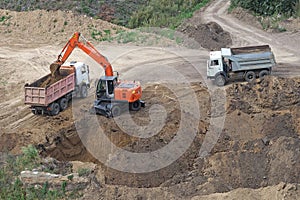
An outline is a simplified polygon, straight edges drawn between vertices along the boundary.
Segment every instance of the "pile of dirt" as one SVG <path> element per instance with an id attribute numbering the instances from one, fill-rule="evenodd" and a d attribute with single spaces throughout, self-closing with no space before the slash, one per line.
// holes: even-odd
<path id="1" fill-rule="evenodd" d="M 63 76 L 56 75 L 55 77 L 49 76 L 48 77 L 45 81 L 40 84 L 39 87 L 45 88 L 55 83 L 64 78 Z"/>
<path id="2" fill-rule="evenodd" d="M 228 90 L 229 98 L 229 105 L 228 112 L 231 112 L 237 109 L 248 114 L 254 113 L 258 113 L 263 112 L 267 110 L 276 111 L 284 110 L 295 105 L 299 105 L 300 101 L 300 79 L 290 79 L 268 76 L 263 79 L 257 80 L 256 82 L 248 84 L 235 84 Z"/>
<path id="3" fill-rule="evenodd" d="M 40 43 L 44 44 L 55 43 L 65 43 L 68 38 L 75 32 L 79 32 L 89 40 L 99 41 L 106 37 L 112 36 L 121 30 L 125 30 L 125 28 L 121 27 L 99 19 L 94 19 L 90 17 L 75 14 L 70 11 L 53 11 L 37 10 L 30 12 L 18 12 L 6 10 L 0 10 L 0 15 L 1 19 L 0 24 L 0 28 L 1 38 L 3 38 L 3 42 L 10 43 L 14 43 L 13 39 L 17 40 L 18 42 L 36 44 Z"/>
<path id="4" fill-rule="evenodd" d="M 180 26 L 178 30 L 187 35 L 201 45 L 201 47 L 205 48 L 209 50 L 219 50 L 220 48 L 229 47 L 232 43 L 231 37 L 229 33 L 223 30 L 223 28 L 218 24 L 214 22 L 210 22 L 206 24 L 203 24 L 187 22 Z"/>

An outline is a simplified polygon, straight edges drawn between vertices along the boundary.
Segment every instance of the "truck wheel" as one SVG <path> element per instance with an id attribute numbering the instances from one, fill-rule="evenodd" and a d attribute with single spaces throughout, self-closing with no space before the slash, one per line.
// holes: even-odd
<path id="1" fill-rule="evenodd" d="M 68 106 L 68 102 L 66 98 L 61 98 L 59 102 L 59 104 L 61 111 L 65 110 Z"/>
<path id="2" fill-rule="evenodd" d="M 259 78 L 262 78 L 268 75 L 269 75 L 269 71 L 267 70 L 263 70 L 259 72 Z"/>
<path id="3" fill-rule="evenodd" d="M 53 115 L 58 115 L 60 111 L 60 107 L 58 103 L 55 102 L 50 105 L 50 111 L 51 109 L 50 114 L 50 115 L 55 116 Z"/>
<path id="4" fill-rule="evenodd" d="M 111 112 L 113 117 L 119 116 L 121 113 L 121 108 L 120 107 L 116 105 L 115 107 L 114 105 Z"/>
<path id="5" fill-rule="evenodd" d="M 248 71 L 245 76 L 245 80 L 248 82 L 252 82 L 253 81 L 256 79 L 256 76 L 255 72 L 251 71 Z"/>
<path id="6" fill-rule="evenodd" d="M 39 110 L 32 110 L 32 113 L 36 115 L 41 115 L 43 113 Z"/>
<path id="7" fill-rule="evenodd" d="M 215 79 L 215 84 L 220 87 L 225 85 L 226 81 L 224 76 L 220 74 L 221 75 L 217 75 L 217 77 Z"/>
<path id="8" fill-rule="evenodd" d="M 86 98 L 88 95 L 88 90 L 86 85 L 83 85 L 81 88 L 80 95 L 82 98 Z"/>
<path id="9" fill-rule="evenodd" d="M 129 104 L 130 108 L 130 110 L 135 111 L 136 111 L 140 110 L 141 106 L 141 104 L 140 100 L 138 100 Z"/>

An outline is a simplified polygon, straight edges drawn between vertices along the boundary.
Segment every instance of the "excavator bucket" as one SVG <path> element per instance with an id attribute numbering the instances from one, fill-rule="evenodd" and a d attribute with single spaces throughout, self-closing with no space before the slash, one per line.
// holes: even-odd
<path id="1" fill-rule="evenodd" d="M 61 65 L 57 63 L 52 63 L 50 66 L 51 76 L 53 77 L 57 77 L 55 76 L 59 75 L 59 69 Z"/>

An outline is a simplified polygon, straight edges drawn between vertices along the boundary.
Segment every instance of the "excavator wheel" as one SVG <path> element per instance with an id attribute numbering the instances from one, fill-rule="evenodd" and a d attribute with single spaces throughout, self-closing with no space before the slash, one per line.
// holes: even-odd
<path id="1" fill-rule="evenodd" d="M 121 110 L 120 106 L 116 105 L 114 106 L 113 107 L 111 111 L 112 116 L 115 117 L 119 116 L 121 114 Z"/>
<path id="2" fill-rule="evenodd" d="M 135 111 L 136 111 L 140 110 L 141 106 L 141 104 L 140 100 L 138 100 L 129 104 L 130 108 L 130 110 Z"/>

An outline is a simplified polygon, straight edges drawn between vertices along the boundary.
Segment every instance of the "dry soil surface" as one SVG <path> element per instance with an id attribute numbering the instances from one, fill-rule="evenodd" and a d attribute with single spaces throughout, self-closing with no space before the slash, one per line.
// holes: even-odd
<path id="1" fill-rule="evenodd" d="M 232 46 L 266 44 L 272 45 L 278 64 L 274 71 L 274 75 L 252 83 L 239 82 L 230 84 L 222 89 L 217 89 L 205 80 L 206 62 L 209 52 L 204 49 L 143 47 L 96 43 L 96 47 L 111 61 L 115 69 L 120 72 L 122 79 L 140 80 L 144 89 L 143 98 L 147 106 L 140 111 L 129 113 L 135 123 L 151 133 L 158 131 L 152 138 L 141 138 L 128 135 L 126 124 L 121 125 L 115 120 L 101 116 L 95 116 L 89 113 L 94 97 L 93 86 L 87 99 L 75 99 L 67 110 L 54 117 L 33 115 L 23 103 L 23 85 L 49 73 L 49 67 L 73 31 L 79 27 L 84 33 L 90 23 L 101 29 L 115 30 L 116 26 L 102 21 L 76 16 L 70 13 L 38 11 L 27 13 L 19 13 L 1 10 L 2 15 L 12 16 L 0 25 L 2 46 L 0 50 L 1 69 L 0 74 L 0 89 L 2 96 L 0 103 L 0 151 L 18 154 L 22 146 L 36 144 L 42 155 L 55 157 L 60 160 L 70 161 L 77 160 L 96 163 L 98 167 L 97 178 L 86 190 L 83 199 L 211 199 L 244 199 L 245 195 L 250 198 L 299 199 L 300 141 L 300 111 L 299 46 L 300 42 L 299 32 L 268 33 L 237 20 L 225 12 L 229 1 L 218 0 L 194 16 L 189 22 L 196 25 L 213 21 L 230 33 L 233 42 Z M 107 138 L 117 147 L 136 153 L 150 152 L 165 147 L 175 139 L 183 118 L 190 122 L 184 125 L 187 134 L 195 130 L 189 128 L 196 124 L 196 136 L 182 156 L 170 165 L 151 173 L 126 173 L 107 167 L 105 162 L 100 162 L 83 143 L 91 131 L 101 133 L 100 128 L 105 134 L 105 139 L 92 141 L 91 145 L 98 145 Z M 90 65 L 92 82 L 102 74 L 103 70 L 82 52 L 76 49 L 69 59 L 83 61 Z M 113 152 L 113 157 L 108 156 L 106 161 L 121 160 L 124 170 L 131 167 L 132 162 L 118 152 Z M 152 113 L 156 118 L 164 117 L 164 125 L 158 130 L 150 130 L 145 127 L 153 122 Z M 190 106 L 199 112 L 199 117 L 193 112 L 185 112 L 184 105 Z M 210 123 L 225 116 L 224 126 Z M 65 14 L 69 20 L 67 23 L 69 32 L 60 30 L 64 25 Z M 206 150 L 199 154 L 204 144 L 208 144 Z M 220 134 L 213 133 L 220 126 Z M 47 13 L 51 15 L 42 19 Z M 57 23 L 62 23 L 58 26 L 52 27 Z"/>

